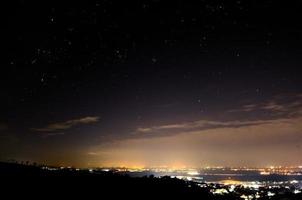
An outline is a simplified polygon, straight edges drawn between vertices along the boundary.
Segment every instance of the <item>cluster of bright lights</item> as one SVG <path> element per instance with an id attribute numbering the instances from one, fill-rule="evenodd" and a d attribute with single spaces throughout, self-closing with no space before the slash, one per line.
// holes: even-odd
<path id="1" fill-rule="evenodd" d="M 41 167 L 42 169 L 51 171 L 60 170 L 76 170 L 74 171 L 86 170 L 90 173 L 94 173 L 99 171 L 106 172 L 111 171 L 117 173 L 151 172 L 168 175 L 170 172 L 171 178 L 175 178 L 187 181 L 194 181 L 200 187 L 208 187 L 210 183 L 215 183 L 210 192 L 215 195 L 224 195 L 228 193 L 236 192 L 236 187 L 241 186 L 250 190 L 255 191 L 254 195 L 245 194 L 241 194 L 241 199 L 259 199 L 261 194 L 265 194 L 269 197 L 273 197 L 277 194 L 273 190 L 283 188 L 290 191 L 293 185 L 295 188 L 292 192 L 293 194 L 297 194 L 301 193 L 302 185 L 302 181 L 295 180 L 283 181 L 269 181 L 265 182 L 255 181 L 241 181 L 233 180 L 229 179 L 217 182 L 207 182 L 204 180 L 202 175 L 213 175 L 236 176 L 240 176 L 245 173 L 240 173 L 240 171 L 252 171 L 259 172 L 260 175 L 269 175 L 274 173 L 278 173 L 284 175 L 291 173 L 298 173 L 294 169 L 278 167 L 272 166 L 268 168 L 261 168 L 257 169 L 253 168 L 224 168 L 220 167 L 212 168 L 206 168 L 207 172 L 205 174 L 202 169 L 184 168 L 170 168 L 166 167 L 158 168 L 148 168 L 138 167 L 128 168 L 124 167 L 116 168 L 97 168 L 83 169 L 67 167 L 61 167 L 57 168 L 53 167 Z M 266 188 L 268 191 L 262 191 L 261 188 Z M 216 170 L 220 170 L 222 173 L 218 174 Z M 230 170 L 231 171 L 235 171 L 236 173 L 231 174 Z M 302 165 L 298 167 L 302 170 Z M 190 187 L 191 185 L 187 186 Z"/>
<path id="2" fill-rule="evenodd" d="M 253 196 L 251 195 L 241 195 L 240 198 L 248 200 L 253 199 Z"/>
<path id="3" fill-rule="evenodd" d="M 210 191 L 214 194 L 218 194 L 220 195 L 224 194 L 229 193 L 228 190 L 227 190 L 223 188 L 218 188 L 220 189 L 214 189 Z"/>
<path id="4" fill-rule="evenodd" d="M 42 167 L 43 170 L 54 171 L 60 170 L 58 168 L 50 167 Z"/>

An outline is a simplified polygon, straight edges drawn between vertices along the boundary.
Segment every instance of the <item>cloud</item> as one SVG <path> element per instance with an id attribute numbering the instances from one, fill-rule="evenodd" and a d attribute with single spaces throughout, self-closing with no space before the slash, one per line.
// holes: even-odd
<path id="1" fill-rule="evenodd" d="M 244 105 L 240 108 L 229 110 L 229 112 L 250 112 L 256 110 L 258 106 L 257 104 L 246 104 L 248 105 Z"/>
<path id="2" fill-rule="evenodd" d="M 244 105 L 239 108 L 232 109 L 227 112 L 231 113 L 242 113 L 263 112 L 267 112 L 271 114 L 272 115 L 288 115 L 286 116 L 301 115 L 302 113 L 302 94 L 288 94 L 286 95 L 279 95 L 274 97 L 270 100 L 255 104 L 248 104 Z"/>
<path id="3" fill-rule="evenodd" d="M 152 130 L 152 128 L 139 128 L 138 127 L 137 132 L 148 133 L 146 132 L 151 132 Z"/>
<path id="4" fill-rule="evenodd" d="M 203 120 L 200 120 L 196 121 L 188 122 L 177 124 L 170 124 L 158 126 L 149 127 L 141 128 L 137 128 L 135 132 L 141 135 L 151 135 L 155 136 L 177 134 L 186 131 L 196 131 L 201 130 L 214 129 L 226 127 L 236 127 L 249 126 L 272 123 L 272 120 L 257 120 L 251 121 L 253 120 L 247 121 L 249 120 L 243 121 L 219 121 Z"/>
<path id="5" fill-rule="evenodd" d="M 70 129 L 74 127 L 75 126 L 85 124 L 90 124 L 95 123 L 99 121 L 99 117 L 93 117 L 89 116 L 83 118 L 70 120 L 63 122 L 54 123 L 50 124 L 43 128 L 33 128 L 32 130 L 39 132 L 55 132 Z"/>
<path id="6" fill-rule="evenodd" d="M 100 154 L 96 152 L 95 152 L 88 152 L 87 154 L 90 156 L 96 156 Z"/>
<path id="7" fill-rule="evenodd" d="M 302 94 L 289 94 L 287 95 L 279 95 L 274 97 L 269 100 L 261 102 L 246 104 L 234 109 L 227 111 L 228 115 L 228 119 L 235 119 L 233 120 L 206 120 L 198 120 L 194 121 L 160 125 L 148 127 L 141 127 L 137 128 L 134 132 L 134 136 L 139 135 L 138 137 L 160 137 L 179 134 L 183 132 L 198 131 L 222 128 L 229 128 L 248 127 L 258 125 L 268 124 L 275 123 L 275 120 L 279 120 L 279 122 L 286 122 L 298 117 L 302 115 Z M 254 114 L 252 115 L 246 115 L 248 114 Z M 257 116 L 256 118 L 253 116 Z"/>

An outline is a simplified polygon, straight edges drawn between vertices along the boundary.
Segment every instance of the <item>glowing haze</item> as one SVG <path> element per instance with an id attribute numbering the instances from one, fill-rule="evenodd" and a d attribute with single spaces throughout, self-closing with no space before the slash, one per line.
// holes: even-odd
<path id="1" fill-rule="evenodd" d="M 299 156 L 302 152 L 301 145 L 302 141 L 301 137 L 302 123 L 302 103 L 299 94 L 298 97 L 300 99 L 283 105 L 273 101 L 259 105 L 245 105 L 241 108 L 236 110 L 230 110 L 227 115 L 231 115 L 235 112 L 244 112 L 244 115 L 250 116 L 255 112 L 265 114 L 269 113 L 271 118 L 252 120 L 245 118 L 241 118 L 230 121 L 213 121 L 203 120 L 156 126 L 140 128 L 137 128 L 129 137 L 94 147 L 89 154 L 97 164 L 111 166 L 157 166 L 180 167 L 217 166 L 260 166 L 283 165 L 299 165 L 302 161 Z"/>

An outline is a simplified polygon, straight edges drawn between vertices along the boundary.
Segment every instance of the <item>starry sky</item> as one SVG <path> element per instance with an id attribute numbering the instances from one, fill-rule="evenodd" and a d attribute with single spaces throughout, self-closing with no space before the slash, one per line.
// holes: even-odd
<path id="1" fill-rule="evenodd" d="M 302 46 L 301 1 L 295 0 L 281 3 L 270 0 L 255 1 L 247 0 L 231 0 L 167 1 L 160 0 L 122 1 L 101 0 L 76 2 L 30 1 L 19 0 L 10 2 L 6 9 L 5 23 L 2 28 L 2 64 L 0 76 L 0 160 L 14 159 L 56 165 L 68 165 L 84 167 L 99 166 L 166 166 L 170 167 L 236 166 L 301 165 L 302 141 Z"/>

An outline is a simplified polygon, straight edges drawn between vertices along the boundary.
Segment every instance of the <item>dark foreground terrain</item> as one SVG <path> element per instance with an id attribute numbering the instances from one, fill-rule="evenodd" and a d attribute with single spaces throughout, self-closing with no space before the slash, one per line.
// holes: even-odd
<path id="1" fill-rule="evenodd" d="M 100 171 L 94 172 L 87 170 L 63 169 L 51 170 L 36 166 L 30 165 L 24 165 L 13 163 L 0 163 L 1 195 L 9 195 L 10 199 L 16 196 L 26 198 L 37 198 L 42 199 L 46 198 L 59 199 L 67 198 L 68 199 L 74 198 L 85 199 L 111 199 L 115 197 L 125 198 L 146 199 L 170 199 L 174 198 L 181 199 L 200 199 L 229 200 L 244 199 L 242 195 L 251 195 L 251 199 L 256 199 L 255 193 L 251 190 L 239 186 L 233 191 L 226 194 L 213 194 L 212 191 L 222 186 L 211 184 L 201 187 L 196 183 L 168 177 L 156 178 L 152 176 L 147 177 L 135 178 L 126 175 L 122 175 L 114 172 L 104 172 Z M 302 200 L 302 195 L 293 193 L 289 190 L 279 189 L 279 191 L 275 191 L 276 195 L 272 197 L 263 194 L 256 198 L 261 200 L 268 199 L 279 199 Z"/>

